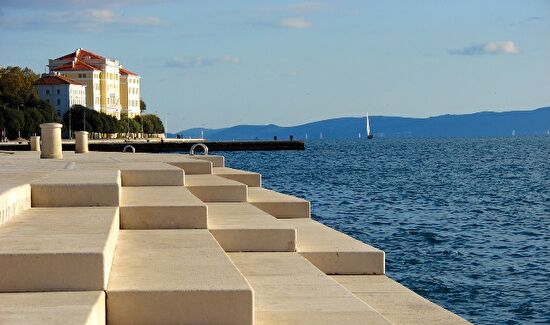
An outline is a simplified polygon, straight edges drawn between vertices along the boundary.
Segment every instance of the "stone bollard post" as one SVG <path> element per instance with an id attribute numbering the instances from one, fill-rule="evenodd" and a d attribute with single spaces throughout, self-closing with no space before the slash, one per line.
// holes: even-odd
<path id="1" fill-rule="evenodd" d="M 40 151 L 40 136 L 32 136 L 31 135 L 30 140 L 31 151 Z"/>
<path id="2" fill-rule="evenodd" d="M 41 124 L 40 123 L 42 141 L 42 145 L 41 158 L 50 159 L 62 159 L 63 157 L 62 151 L 61 132 L 62 124 L 56 123 L 45 123 Z"/>
<path id="3" fill-rule="evenodd" d="M 88 148 L 88 132 L 86 131 L 76 131 L 75 134 L 75 153 L 86 153 L 89 151 Z"/>

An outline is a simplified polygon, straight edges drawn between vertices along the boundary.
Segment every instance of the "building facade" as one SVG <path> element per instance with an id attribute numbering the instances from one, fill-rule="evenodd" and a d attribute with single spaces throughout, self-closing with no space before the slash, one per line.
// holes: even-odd
<path id="1" fill-rule="evenodd" d="M 140 75 L 123 68 L 119 61 L 114 59 L 109 59 L 81 48 L 74 52 L 54 59 L 50 59 L 48 66 L 51 72 L 56 72 L 79 83 L 86 85 L 86 107 L 117 117 L 119 120 L 122 113 L 127 114 L 132 117 L 140 114 L 139 106 L 140 86 Z"/>
<path id="2" fill-rule="evenodd" d="M 122 68 L 120 70 L 120 93 L 122 112 L 123 114 L 127 114 L 130 118 L 140 115 L 140 77 L 136 74 L 132 72 Z"/>
<path id="3" fill-rule="evenodd" d="M 86 106 L 87 96 L 86 90 L 87 86 L 54 72 L 50 74 L 45 74 L 34 83 L 34 86 L 37 91 L 40 98 L 50 103 L 60 116 L 62 116 L 72 107 L 76 105 Z"/>

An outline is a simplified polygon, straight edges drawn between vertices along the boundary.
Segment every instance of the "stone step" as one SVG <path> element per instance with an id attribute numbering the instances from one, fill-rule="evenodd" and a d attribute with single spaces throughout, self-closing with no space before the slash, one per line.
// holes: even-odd
<path id="1" fill-rule="evenodd" d="M 235 169 L 227 167 L 213 167 L 213 174 L 226 178 L 237 181 L 244 184 L 248 185 L 250 187 L 261 187 L 261 174 L 252 172 Z"/>
<path id="2" fill-rule="evenodd" d="M 122 163 L 117 166 L 121 172 L 121 176 L 122 186 L 184 186 L 184 170 L 175 166 L 169 164 L 158 162 L 136 162 L 134 163 Z"/>
<path id="3" fill-rule="evenodd" d="M 288 195 L 262 188 L 254 187 L 250 187 L 248 193 L 248 201 L 257 207 L 270 214 L 278 218 L 310 218 L 310 202 L 303 199 Z"/>
<path id="4" fill-rule="evenodd" d="M 193 159 L 189 159 L 183 160 L 177 160 L 166 161 L 171 165 L 183 169 L 186 175 L 191 175 L 212 174 L 212 163 L 208 161 L 204 161 Z"/>
<path id="5" fill-rule="evenodd" d="M 383 251 L 363 243 L 353 238 L 311 219 L 286 219 L 281 221 L 296 229 L 297 233 L 297 251 L 314 265 L 326 274 L 384 274 L 385 270 L 385 256 Z"/>
<path id="6" fill-rule="evenodd" d="M 253 324 L 253 292 L 249 285 L 217 243 L 208 230 L 179 230 L 121 230 L 113 263 L 107 294 L 107 319 L 110 324 Z"/>
<path id="7" fill-rule="evenodd" d="M 31 198 L 33 207 L 54 207 L 119 206 L 119 191 L 121 183 L 120 174 L 119 170 L 62 170 L 55 171 L 42 178 L 32 181 L 31 186 Z"/>
<path id="8" fill-rule="evenodd" d="M 334 279 L 386 318 L 395 324 L 471 324 L 460 317 L 420 296 L 397 282 L 383 275 L 337 275 L 331 277 Z"/>
<path id="9" fill-rule="evenodd" d="M 80 208 L 32 208 L 21 213 L 0 227 L 0 292 L 29 291 L 92 290 L 104 290 L 107 286 L 112 259 L 115 248 L 119 226 L 118 208 L 108 207 L 98 207 Z"/>
<path id="10" fill-rule="evenodd" d="M 295 251 L 296 247 L 295 243 L 296 231 L 291 227 L 284 224 L 279 220 L 248 203 L 244 202 L 242 203 L 207 203 L 208 207 L 208 228 L 212 234 L 225 251 L 254 251 L 258 252 L 267 251 Z"/>
<path id="11" fill-rule="evenodd" d="M 191 193 L 188 189 L 182 186 L 149 186 L 145 187 L 123 187 L 121 190 L 121 197 L 120 216 L 122 229 L 164 229 L 187 228 L 196 228 L 203 229 L 207 228 L 207 208 L 205 204 Z"/>
<path id="12" fill-rule="evenodd" d="M 32 325 L 55 324 L 69 324 L 102 325 L 106 324 L 105 301 L 105 293 L 102 291 L 77 291 L 73 292 L 45 292 L 23 293 L 0 293 L 0 324 L 5 325 Z"/>
<path id="13" fill-rule="evenodd" d="M 225 157 L 223 156 L 209 155 L 195 155 L 191 156 L 189 155 L 185 155 L 185 157 L 198 160 L 207 161 L 211 162 L 213 167 L 224 167 L 225 165 Z"/>
<path id="14" fill-rule="evenodd" d="M 332 279 L 320 271 L 300 255 L 296 253 L 269 252 L 271 253 L 229 253 L 230 258 L 246 279 L 254 291 L 255 299 L 255 324 L 261 324 L 384 324 L 391 324 L 374 310 Z"/>
<path id="15" fill-rule="evenodd" d="M 170 154 L 154 155 L 146 153 L 132 153 L 110 152 L 90 152 L 85 155 L 66 153 L 64 159 L 76 162 L 77 165 L 81 163 L 87 164 L 116 163 L 132 163 L 155 162 L 160 162 L 169 164 L 177 167 L 183 169 L 187 175 L 194 174 L 212 174 L 212 162 L 203 160 L 189 158 L 189 156 L 178 154 Z"/>
<path id="16" fill-rule="evenodd" d="M 29 184 L 15 185 L 9 185 L 0 185 L 0 225 L 9 220 L 18 214 L 30 208 L 31 206 L 31 188 Z"/>
<path id="17" fill-rule="evenodd" d="M 186 175 L 186 187 L 196 196 L 204 202 L 247 202 L 247 185 L 215 175 Z"/>

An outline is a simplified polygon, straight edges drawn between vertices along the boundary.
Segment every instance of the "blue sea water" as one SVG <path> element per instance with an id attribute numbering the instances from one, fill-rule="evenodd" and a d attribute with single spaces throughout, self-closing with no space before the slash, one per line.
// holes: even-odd
<path id="1" fill-rule="evenodd" d="M 240 152 L 218 152 L 225 155 L 228 166 L 262 173 L 265 187 L 305 198 L 312 202 L 312 218 L 386 251 L 387 274 L 423 296 L 477 324 L 511 324 L 550 323 L 550 137 L 515 138 L 431 139 L 318 140 L 306 142 L 306 151 Z"/>

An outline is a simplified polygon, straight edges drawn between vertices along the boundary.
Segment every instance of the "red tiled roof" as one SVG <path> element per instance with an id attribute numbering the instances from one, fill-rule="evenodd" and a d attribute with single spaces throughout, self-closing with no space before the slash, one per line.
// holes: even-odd
<path id="1" fill-rule="evenodd" d="M 104 59 L 104 57 L 89 51 L 88 51 L 81 48 L 76 50 L 76 51 L 60 57 L 54 60 L 68 60 L 76 58 L 79 59 Z"/>
<path id="2" fill-rule="evenodd" d="M 52 85 L 65 84 L 69 84 L 82 85 L 82 84 L 64 76 L 58 75 L 54 75 L 56 76 L 45 76 L 40 78 L 33 83 L 35 85 Z"/>
<path id="3" fill-rule="evenodd" d="M 73 62 L 56 67 L 51 70 L 58 71 L 76 71 L 97 70 L 101 70 L 99 69 L 86 63 L 77 60 L 73 66 Z"/>
<path id="4" fill-rule="evenodd" d="M 137 76 L 139 75 L 135 73 L 123 68 L 119 68 L 120 74 L 127 75 L 132 75 Z"/>

